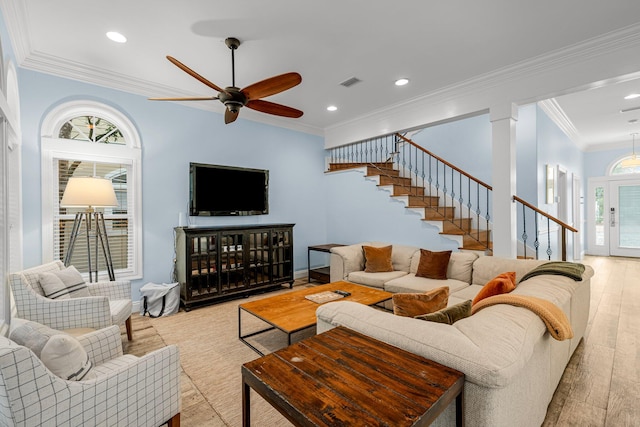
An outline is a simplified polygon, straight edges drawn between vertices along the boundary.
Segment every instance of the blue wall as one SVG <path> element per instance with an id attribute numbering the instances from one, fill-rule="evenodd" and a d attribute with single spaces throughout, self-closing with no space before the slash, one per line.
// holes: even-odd
<path id="1" fill-rule="evenodd" d="M 222 115 L 171 103 L 152 102 L 143 97 L 28 70 L 20 69 L 19 76 L 22 115 L 23 149 L 24 266 L 28 267 L 41 263 L 41 193 L 40 130 L 43 119 L 49 110 L 60 103 L 75 99 L 95 100 L 113 106 L 129 117 L 136 127 L 142 138 L 142 193 L 144 278 L 133 283 L 135 299 L 138 287 L 147 282 L 167 282 L 171 280 L 172 260 L 174 256 L 173 227 L 178 226 L 179 212 L 187 213 L 189 185 L 188 178 L 189 161 L 265 169 L 270 170 L 270 214 L 265 216 L 192 218 L 192 225 L 217 225 L 294 223 L 295 270 L 306 270 L 306 247 L 327 241 L 326 230 L 324 179 L 324 149 L 321 137 L 240 119 L 229 125 L 224 125 Z"/>

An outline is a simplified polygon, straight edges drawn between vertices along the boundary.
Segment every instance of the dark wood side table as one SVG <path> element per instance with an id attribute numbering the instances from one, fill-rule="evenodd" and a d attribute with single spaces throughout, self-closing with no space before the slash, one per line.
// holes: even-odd
<path id="1" fill-rule="evenodd" d="M 330 267 L 328 266 L 319 267 L 311 269 L 311 252 L 314 251 L 319 252 L 330 253 L 331 248 L 336 247 L 345 246 L 341 244 L 324 244 L 322 245 L 318 245 L 308 246 L 308 279 L 310 283 L 312 279 L 321 283 L 330 283 Z"/>
<path id="2" fill-rule="evenodd" d="M 456 408 L 456 426 L 463 426 L 464 403 L 463 399 L 464 377 L 463 373 L 343 327 L 338 327 L 302 341 L 242 365 L 243 391 L 243 426 L 250 426 L 250 389 L 252 388 L 296 426 L 342 426 L 357 425 L 428 426 L 455 400 Z"/>

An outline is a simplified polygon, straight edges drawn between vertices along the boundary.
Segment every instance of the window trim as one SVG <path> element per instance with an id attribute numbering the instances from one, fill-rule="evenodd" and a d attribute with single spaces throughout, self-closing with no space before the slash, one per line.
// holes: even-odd
<path id="1" fill-rule="evenodd" d="M 70 159 L 93 162 L 117 163 L 131 167 L 132 183 L 128 183 L 127 191 L 131 194 L 134 211 L 133 216 L 133 271 L 127 275 L 119 274 L 118 279 L 130 280 L 143 278 L 142 229 L 142 201 L 141 192 L 142 184 L 140 139 L 131 122 L 121 113 L 106 105 L 91 101 L 73 101 L 54 108 L 47 116 L 42 124 L 41 149 L 41 162 L 42 240 L 42 262 L 52 261 L 54 257 L 54 196 L 57 186 L 52 184 L 57 182 L 55 163 L 59 159 Z M 127 142 L 127 145 L 108 144 L 62 139 L 58 138 L 56 133 L 62 125 L 72 118 L 80 115 L 95 115 L 109 120 L 120 128 Z"/>

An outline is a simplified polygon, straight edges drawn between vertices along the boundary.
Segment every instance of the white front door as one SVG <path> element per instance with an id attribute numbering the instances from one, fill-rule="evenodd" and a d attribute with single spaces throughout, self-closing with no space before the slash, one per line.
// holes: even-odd
<path id="1" fill-rule="evenodd" d="M 590 180 L 587 201 L 588 233 L 589 237 L 588 252 L 594 255 L 640 257 L 640 179 L 602 179 Z"/>
<path id="2" fill-rule="evenodd" d="M 610 255 L 621 256 L 640 257 L 640 182 L 632 181 L 611 181 L 609 187 L 610 198 L 609 213 L 610 241 Z"/>

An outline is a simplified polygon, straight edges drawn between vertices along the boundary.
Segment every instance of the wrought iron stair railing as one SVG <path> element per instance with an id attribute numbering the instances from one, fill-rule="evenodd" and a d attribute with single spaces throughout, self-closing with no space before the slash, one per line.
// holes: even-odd
<path id="1" fill-rule="evenodd" d="M 367 175 L 379 176 L 379 185 L 393 185 L 393 196 L 407 197 L 407 208 L 425 208 L 425 220 L 443 220 L 443 233 L 463 235 L 463 249 L 492 251 L 491 236 L 492 187 L 438 156 L 423 148 L 407 137 L 398 133 L 393 133 L 328 150 L 329 171 L 367 166 Z M 545 254 L 549 260 L 554 254 L 553 248 L 558 247 L 559 257 L 563 260 L 567 260 L 567 231 L 575 233 L 577 229 L 546 213 L 517 196 L 513 196 L 514 202 L 520 203 L 522 210 L 518 215 L 519 242 L 524 249 L 518 251 L 520 257 L 530 258 L 530 251 L 534 252 L 537 260 L 540 255 L 540 248 L 546 244 Z M 556 239 L 551 223 L 561 227 L 559 242 L 552 244 Z M 532 233 L 536 236 L 531 244 L 529 237 Z M 546 230 L 538 225 L 546 221 Z"/>
<path id="2" fill-rule="evenodd" d="M 362 166 L 366 166 L 376 170 L 367 172 L 368 175 L 380 175 L 380 185 L 394 185 L 393 195 L 408 197 L 408 208 L 425 208 L 425 220 L 436 220 L 443 221 L 443 231 L 448 234 L 458 234 L 463 236 L 463 247 L 468 250 L 491 250 L 491 233 L 490 220 L 492 187 L 447 161 L 420 146 L 410 139 L 398 133 L 394 133 L 328 150 L 329 171 Z"/>
<path id="3" fill-rule="evenodd" d="M 545 253 L 550 261 L 553 254 L 552 246 L 557 246 L 552 244 L 552 237 L 554 238 L 551 225 L 552 223 L 560 227 L 559 246 L 560 258 L 563 262 L 567 260 L 567 231 L 577 233 L 577 229 L 552 216 L 533 205 L 514 195 L 513 201 L 519 203 L 522 210 L 518 214 L 521 219 L 522 233 L 520 237 L 523 245 L 524 258 L 527 258 L 528 244 L 530 228 L 530 223 L 533 222 L 533 233 L 535 237 L 533 240 L 533 249 L 535 252 L 535 258 L 539 260 L 539 250 L 541 245 L 545 243 L 540 241 L 541 233 L 539 225 L 540 221 L 546 224 L 546 231 L 542 232 L 542 239 L 546 241 L 546 246 Z M 542 219 L 538 218 L 542 215 Z"/>

